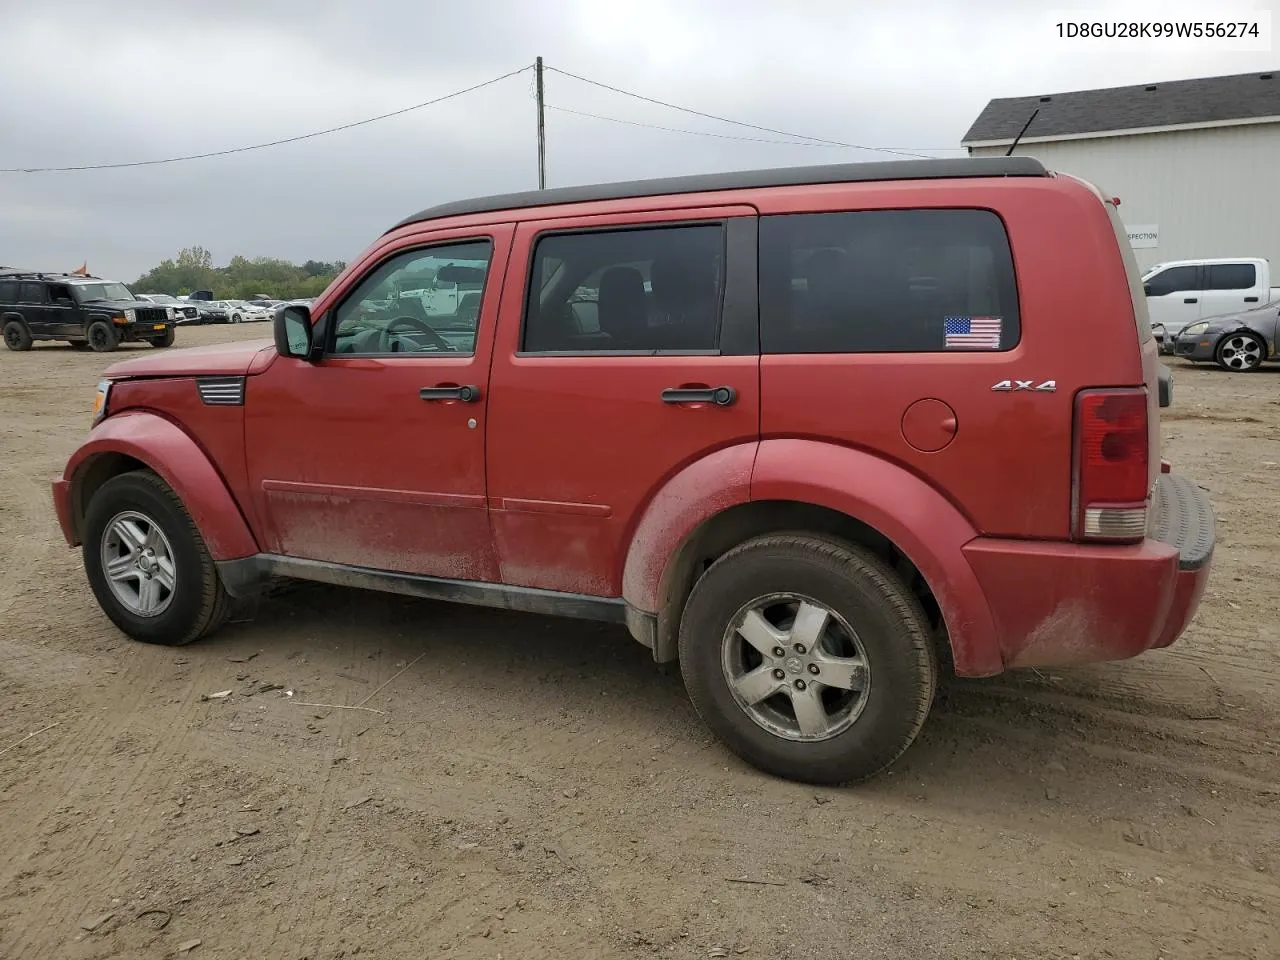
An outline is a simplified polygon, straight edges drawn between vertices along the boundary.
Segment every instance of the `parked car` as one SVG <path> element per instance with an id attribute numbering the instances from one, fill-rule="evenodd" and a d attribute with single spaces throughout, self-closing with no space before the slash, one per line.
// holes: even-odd
<path id="1" fill-rule="evenodd" d="M 230 322 L 230 313 L 220 301 L 190 300 L 187 302 L 194 304 L 198 310 L 200 324 L 221 324 Z"/>
<path id="2" fill-rule="evenodd" d="M 1260 368 L 1265 361 L 1280 359 L 1277 348 L 1280 337 L 1280 301 L 1273 301 L 1265 305 L 1251 310 L 1214 317 L 1187 325 L 1172 340 L 1172 354 L 1197 362 L 1215 362 L 1225 370 L 1236 372 L 1251 372 Z"/>
<path id="3" fill-rule="evenodd" d="M 191 324 L 199 321 L 199 311 L 197 307 L 167 294 L 138 294 L 138 298 L 161 306 L 174 307 L 175 323 L 179 325 Z"/>
<path id="4" fill-rule="evenodd" d="M 157 347 L 168 347 L 174 343 L 174 309 L 136 298 L 123 283 L 77 274 L 8 271 L 0 274 L 0 326 L 5 344 L 12 351 L 26 351 L 37 341 L 64 341 L 100 352 L 113 351 L 123 342 L 147 342 Z"/>
<path id="5" fill-rule="evenodd" d="M 232 315 L 232 322 L 260 322 L 270 319 L 270 314 L 266 307 L 246 301 L 228 301 L 235 304 L 235 309 L 231 311 Z"/>
<path id="6" fill-rule="evenodd" d="M 1247 310 L 1266 304 L 1280 296 L 1280 288 L 1271 288 L 1268 260 L 1261 258 L 1224 258 L 1174 261 L 1153 266 L 1142 278 L 1153 329 L 1162 353 L 1172 353 L 1174 339 L 1185 326 L 1210 317 Z"/>
<path id="7" fill-rule="evenodd" d="M 932 704 L 940 661 L 962 676 L 989 676 L 1011 668 L 1121 659 L 1173 643 L 1193 616 L 1208 581 L 1215 538 L 1213 510 L 1204 491 L 1160 460 L 1159 409 L 1171 401 L 1171 379 L 1159 363 L 1134 256 L 1113 204 L 1092 186 L 1024 156 L 818 166 L 546 190 L 445 204 L 410 216 L 389 230 L 313 303 L 278 309 L 270 342 L 243 342 L 112 365 L 99 387 L 92 430 L 52 488 L 67 543 L 81 546 L 89 584 L 106 615 L 125 633 L 146 643 L 187 644 L 223 624 L 234 601 L 281 577 L 624 624 L 660 663 L 678 660 L 693 705 L 722 742 L 762 770 L 801 781 L 851 782 L 883 772 L 913 742 Z M 479 320 L 392 293 L 447 264 L 478 278 Z M 583 287 L 596 291 L 592 318 L 571 309 Z"/>

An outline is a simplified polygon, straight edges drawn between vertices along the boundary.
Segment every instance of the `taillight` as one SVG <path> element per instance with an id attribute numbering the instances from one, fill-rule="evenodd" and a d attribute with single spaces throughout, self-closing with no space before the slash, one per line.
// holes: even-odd
<path id="1" fill-rule="evenodd" d="M 1073 489 L 1073 534 L 1076 539 L 1113 542 L 1141 540 L 1145 535 L 1147 519 L 1148 471 L 1148 398 L 1144 388 L 1084 390 L 1077 395 L 1075 406 L 1075 439 Z"/>

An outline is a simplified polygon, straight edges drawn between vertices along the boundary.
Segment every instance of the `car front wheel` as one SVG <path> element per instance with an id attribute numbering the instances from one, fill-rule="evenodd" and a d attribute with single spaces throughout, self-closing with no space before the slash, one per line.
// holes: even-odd
<path id="1" fill-rule="evenodd" d="M 217 629 L 226 619 L 231 603 L 201 535 L 174 491 L 151 471 L 134 471 L 111 478 L 94 493 L 86 512 L 83 559 L 89 583 L 102 609 L 118 628 L 137 641 L 175 646 L 189 643 Z"/>
<path id="2" fill-rule="evenodd" d="M 175 331 L 173 327 L 168 327 L 162 335 L 151 340 L 151 344 L 155 347 L 160 348 L 166 348 L 172 346 L 175 341 Z"/>
<path id="3" fill-rule="evenodd" d="M 790 780 L 828 784 L 853 783 L 872 778 L 893 763 L 914 741 L 930 709 L 936 688 L 937 662 L 924 613 L 916 599 L 884 563 L 861 547 L 801 534 L 778 534 L 747 541 L 720 557 L 696 583 L 682 616 L 679 646 L 681 668 L 689 695 L 700 717 L 731 750 L 761 770 Z"/>
<path id="4" fill-rule="evenodd" d="M 103 320 L 92 322 L 87 331 L 87 340 L 91 349 L 96 352 L 109 352 L 115 350 L 119 343 L 119 335 L 113 325 Z"/>
<path id="5" fill-rule="evenodd" d="M 1260 337 L 1245 331 L 1224 336 L 1216 349 L 1216 362 L 1225 370 L 1236 372 L 1251 372 L 1258 369 L 1266 357 L 1266 347 Z"/>

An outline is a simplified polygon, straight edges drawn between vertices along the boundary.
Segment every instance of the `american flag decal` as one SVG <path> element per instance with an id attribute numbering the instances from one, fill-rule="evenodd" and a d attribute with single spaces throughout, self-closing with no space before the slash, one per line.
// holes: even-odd
<path id="1" fill-rule="evenodd" d="M 987 316 L 949 316 L 944 319 L 945 348 L 950 349 L 999 349 L 1002 329 L 1002 318 Z"/>

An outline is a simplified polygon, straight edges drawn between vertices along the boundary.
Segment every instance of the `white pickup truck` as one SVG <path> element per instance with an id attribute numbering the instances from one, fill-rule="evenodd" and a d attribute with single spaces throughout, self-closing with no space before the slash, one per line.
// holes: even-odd
<path id="1" fill-rule="evenodd" d="M 1175 261 L 1155 265 L 1142 277 L 1151 323 L 1162 353 L 1172 352 L 1172 339 L 1188 324 L 1211 317 L 1250 310 L 1280 299 L 1280 287 L 1272 287 L 1268 260 L 1260 258 L 1219 258 Z"/>

